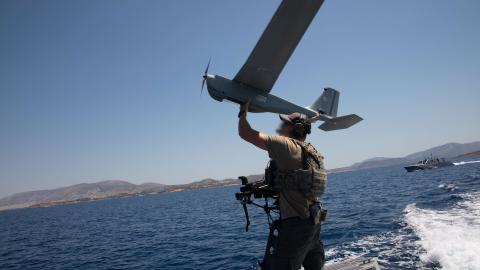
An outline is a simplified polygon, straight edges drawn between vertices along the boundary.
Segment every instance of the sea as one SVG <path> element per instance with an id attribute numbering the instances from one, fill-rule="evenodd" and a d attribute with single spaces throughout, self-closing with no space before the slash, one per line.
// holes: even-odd
<path id="1" fill-rule="evenodd" d="M 268 221 L 262 209 L 250 207 L 251 229 L 246 233 L 243 209 L 233 196 L 240 186 L 223 187 L 136 197 L 114 199 L 34 209 L 23 209 L 0 212 L 0 269 L 152 269 L 167 270 L 194 269 L 199 270 L 222 269 L 255 269 L 264 252 L 268 229 Z M 325 245 L 328 264 L 361 255 L 377 258 L 382 269 L 480 269 L 480 162 L 466 161 L 451 167 L 408 173 L 401 167 L 389 167 L 330 174 L 327 191 L 323 201 L 328 210 L 327 220 L 323 223 L 321 237 Z"/>

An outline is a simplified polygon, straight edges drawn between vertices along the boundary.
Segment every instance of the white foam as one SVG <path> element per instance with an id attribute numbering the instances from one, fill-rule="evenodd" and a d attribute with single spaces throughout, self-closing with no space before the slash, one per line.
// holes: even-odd
<path id="1" fill-rule="evenodd" d="M 479 161 L 467 161 L 455 162 L 452 164 L 457 165 L 462 165 L 476 163 L 480 163 L 480 159 Z"/>
<path id="2" fill-rule="evenodd" d="M 438 210 L 422 209 L 413 204 L 408 205 L 404 211 L 404 215 L 400 221 L 400 227 L 396 230 L 363 237 L 326 250 L 327 265 L 361 255 L 378 256 L 378 260 L 382 267 L 389 269 L 436 269 L 441 264 L 441 269 L 450 270 L 463 269 L 467 270 L 480 269 L 480 192 L 460 195 L 463 201 L 445 210 Z M 443 182 L 438 188 L 454 191 L 457 187 L 453 184 Z"/>
<path id="3" fill-rule="evenodd" d="M 442 183 L 437 186 L 442 189 L 448 190 L 451 191 L 455 191 L 457 188 L 458 187 L 454 184 L 450 184 Z"/>
<path id="4" fill-rule="evenodd" d="M 425 263 L 439 263 L 442 267 L 442 269 L 449 270 L 463 269 L 467 270 L 480 269 L 480 192 L 467 194 L 462 196 L 464 200 L 447 210 L 432 210 L 419 208 L 414 204 L 408 205 L 405 210 L 405 219 L 415 232 L 419 238 L 418 243 L 424 250 L 420 255 L 420 259 Z"/>
<path id="5" fill-rule="evenodd" d="M 348 242 L 336 247 L 326 250 L 327 261 L 326 265 L 364 255 L 369 256 L 376 256 L 379 263 L 383 267 L 399 269 L 407 268 L 411 269 L 413 268 L 417 269 L 421 266 L 418 258 L 419 254 L 418 246 L 412 236 L 412 230 L 406 224 L 402 224 L 401 228 L 397 230 L 363 237 L 351 242 Z"/>

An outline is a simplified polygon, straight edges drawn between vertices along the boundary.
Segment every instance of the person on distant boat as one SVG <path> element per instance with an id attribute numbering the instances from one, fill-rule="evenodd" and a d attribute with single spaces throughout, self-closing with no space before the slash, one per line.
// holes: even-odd
<path id="1" fill-rule="evenodd" d="M 278 135 L 269 135 L 252 129 L 247 120 L 247 115 L 249 103 L 240 106 L 238 129 L 239 136 L 246 141 L 262 149 L 267 151 L 271 160 L 270 164 L 274 163 L 278 169 L 274 175 L 274 187 L 279 193 L 280 216 L 278 234 L 272 246 L 273 252 L 268 251 L 268 243 L 266 254 L 262 263 L 262 269 L 277 270 L 298 270 L 303 264 L 304 270 L 322 270 L 325 260 L 324 247 L 320 237 L 322 214 L 322 207 L 320 201 L 326 186 L 326 173 L 322 156 L 311 144 L 305 142 L 307 136 L 311 131 L 311 123 L 305 116 L 298 113 L 287 115 L 280 115 L 281 123 L 277 131 Z"/>

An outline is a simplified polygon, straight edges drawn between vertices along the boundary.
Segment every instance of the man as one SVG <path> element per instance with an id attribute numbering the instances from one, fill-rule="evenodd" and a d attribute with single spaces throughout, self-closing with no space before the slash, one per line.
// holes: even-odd
<path id="1" fill-rule="evenodd" d="M 276 189 L 279 193 L 280 221 L 278 229 L 278 234 L 273 245 L 273 251 L 264 257 L 263 268 L 271 270 L 297 270 L 303 265 L 306 270 L 321 270 L 325 260 L 323 245 L 320 238 L 320 207 L 319 200 L 325 188 L 326 175 L 323 163 L 323 158 L 310 144 L 305 143 L 306 135 L 310 133 L 311 125 L 309 120 L 303 115 L 296 113 L 289 115 L 280 115 L 282 122 L 277 131 L 278 135 L 270 136 L 252 129 L 247 121 L 248 103 L 240 106 L 238 131 L 241 138 L 264 150 L 268 151 L 269 156 L 278 169 L 278 173 L 274 180 Z M 307 183 L 316 182 L 315 187 L 301 188 L 302 178 L 307 178 Z"/>

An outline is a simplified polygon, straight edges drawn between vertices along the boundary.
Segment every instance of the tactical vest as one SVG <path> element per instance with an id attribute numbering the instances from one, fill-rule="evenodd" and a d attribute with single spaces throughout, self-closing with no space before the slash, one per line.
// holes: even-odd
<path id="1" fill-rule="evenodd" d="M 326 183 L 327 179 L 326 172 L 323 161 L 323 156 L 309 143 L 296 140 L 295 141 L 302 149 L 302 169 L 290 170 L 278 170 L 274 179 L 274 184 L 275 188 L 286 190 L 297 190 L 309 200 L 312 201 L 320 201 L 322 195 L 323 195 L 326 188 Z"/>

